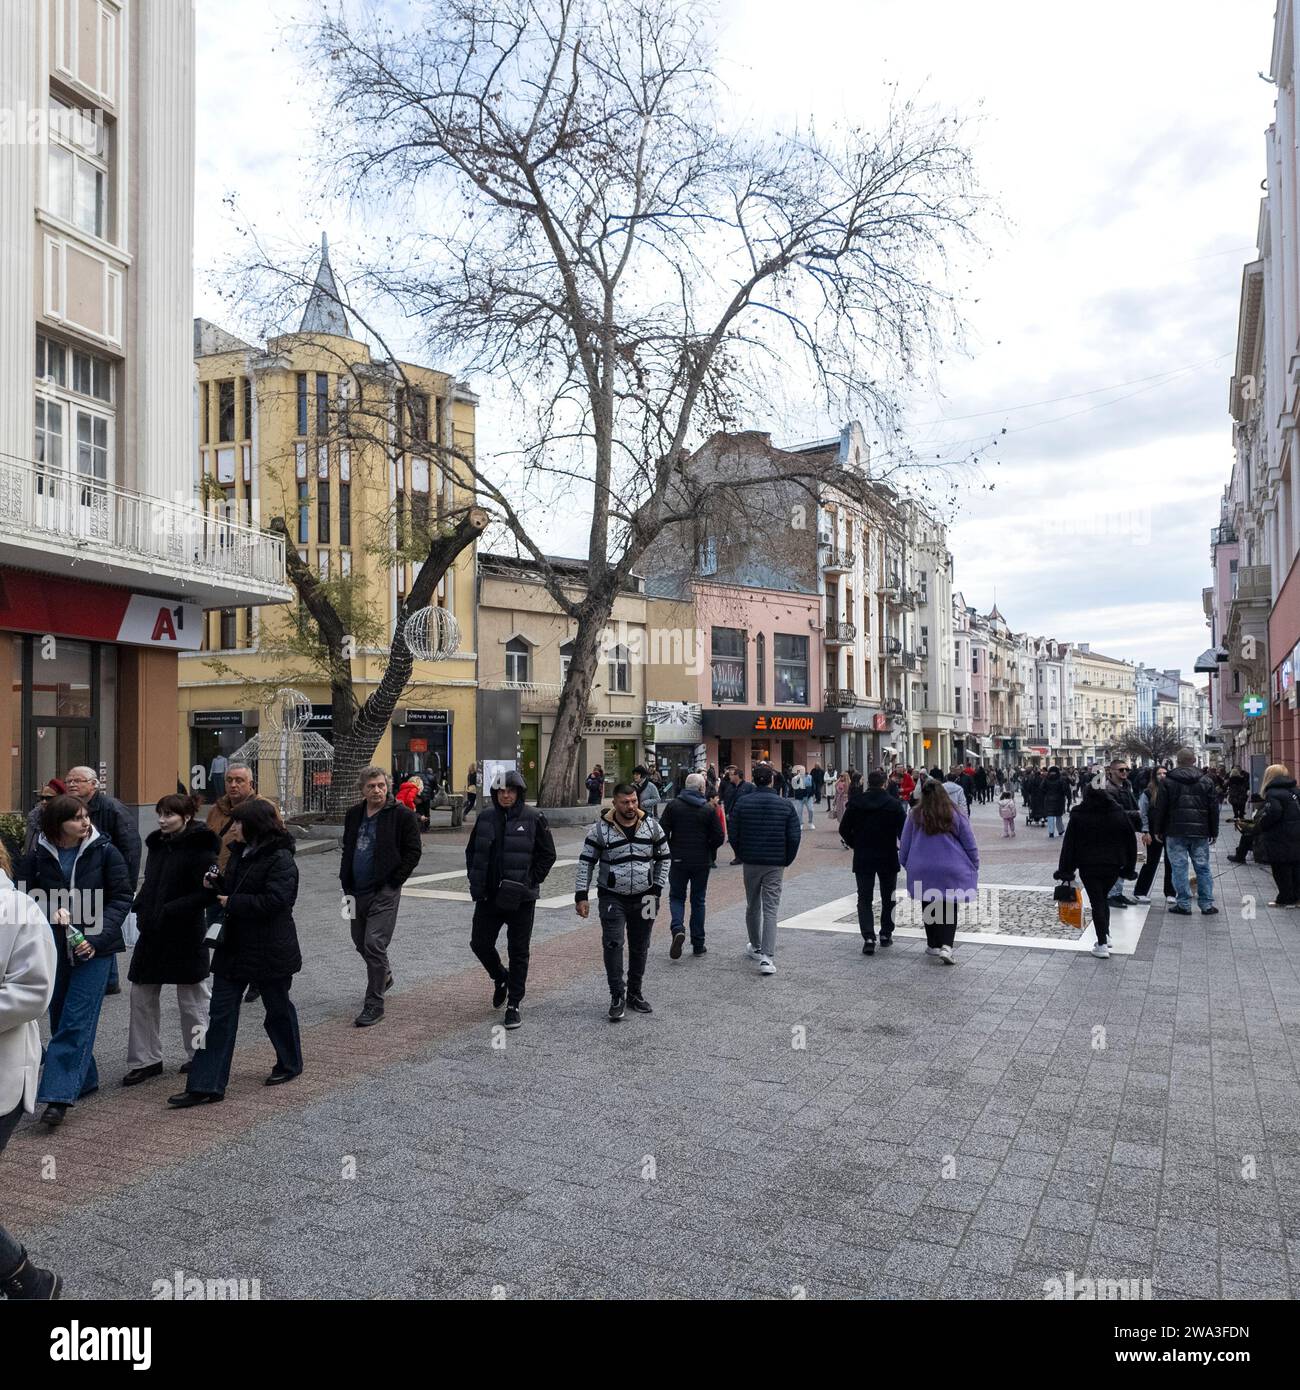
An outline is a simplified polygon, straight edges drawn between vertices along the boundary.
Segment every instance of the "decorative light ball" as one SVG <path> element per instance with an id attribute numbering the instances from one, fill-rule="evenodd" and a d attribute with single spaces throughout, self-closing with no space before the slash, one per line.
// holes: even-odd
<path id="1" fill-rule="evenodd" d="M 278 716 L 279 727 L 284 730 L 305 730 L 309 725 L 312 715 L 312 705 L 310 699 L 300 691 L 288 687 L 277 690 L 272 698 L 272 706 Z"/>
<path id="2" fill-rule="evenodd" d="M 415 659 L 426 661 L 442 661 L 454 656 L 460 649 L 460 630 L 457 620 L 448 610 L 438 607 L 427 607 L 416 611 L 407 618 L 403 628 L 406 643 Z"/>

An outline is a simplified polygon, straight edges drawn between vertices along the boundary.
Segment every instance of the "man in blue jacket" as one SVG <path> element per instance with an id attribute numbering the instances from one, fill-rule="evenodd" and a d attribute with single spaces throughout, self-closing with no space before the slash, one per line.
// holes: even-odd
<path id="1" fill-rule="evenodd" d="M 785 868 L 795 860 L 800 842 L 799 816 L 792 802 L 779 796 L 773 788 L 774 770 L 769 764 L 758 764 L 753 773 L 753 793 L 736 800 L 728 830 L 738 860 L 742 863 L 747 902 L 746 924 L 749 940 L 745 954 L 758 961 L 761 975 L 775 974 L 774 957 L 778 911 Z"/>

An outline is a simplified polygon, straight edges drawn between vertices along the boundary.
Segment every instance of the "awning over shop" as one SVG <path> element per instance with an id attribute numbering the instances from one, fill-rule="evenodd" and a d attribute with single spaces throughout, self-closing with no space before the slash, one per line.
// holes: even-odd
<path id="1" fill-rule="evenodd" d="M 1198 656 L 1194 664 L 1194 672 L 1199 673 L 1216 673 L 1220 664 L 1225 662 L 1230 658 L 1227 649 L 1224 645 L 1207 649 Z"/>

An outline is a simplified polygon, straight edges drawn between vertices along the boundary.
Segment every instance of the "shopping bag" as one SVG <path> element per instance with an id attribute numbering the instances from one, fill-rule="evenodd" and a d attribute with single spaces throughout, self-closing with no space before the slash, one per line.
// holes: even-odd
<path id="1" fill-rule="evenodd" d="M 1057 906 L 1059 920 L 1065 925 L 1075 929 L 1081 929 L 1083 925 L 1082 896 L 1078 889 L 1074 889 L 1070 901 L 1066 902 L 1059 902 Z"/>

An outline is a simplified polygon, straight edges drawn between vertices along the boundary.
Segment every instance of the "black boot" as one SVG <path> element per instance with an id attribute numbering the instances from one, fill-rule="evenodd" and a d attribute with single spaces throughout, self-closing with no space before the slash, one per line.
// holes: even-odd
<path id="1" fill-rule="evenodd" d="M 9 1301 L 48 1301 L 58 1299 L 62 1285 L 60 1277 L 53 1272 L 35 1267 L 24 1252 L 20 1264 L 12 1273 L 0 1279 L 0 1287 Z"/>

